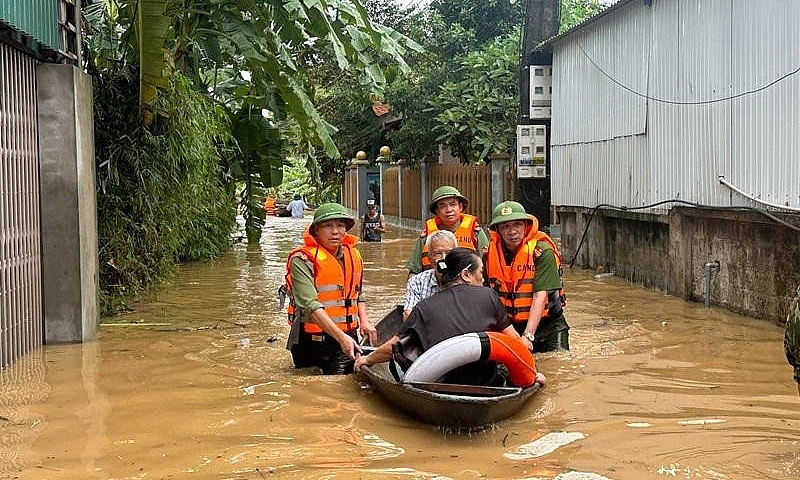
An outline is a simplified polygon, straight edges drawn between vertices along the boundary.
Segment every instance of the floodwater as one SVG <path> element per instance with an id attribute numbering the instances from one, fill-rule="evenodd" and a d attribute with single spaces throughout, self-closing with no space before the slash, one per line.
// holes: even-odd
<path id="1" fill-rule="evenodd" d="M 294 369 L 284 345 L 288 329 L 274 293 L 282 281 L 285 256 L 299 240 L 305 221 L 269 218 L 260 246 L 239 246 L 212 263 L 185 265 L 176 279 L 126 315 L 104 320 L 97 340 L 81 345 L 53 345 L 33 352 L 0 374 L 0 478 L 39 479 L 411 479 L 550 479 L 569 480 L 710 479 L 800 479 L 800 399 L 782 354 L 782 329 L 770 323 L 687 302 L 588 271 L 565 271 L 572 352 L 537 356 L 537 364 L 550 381 L 515 417 L 478 431 L 453 432 L 416 422 L 393 408 L 353 376 L 328 377 Z M 392 230 L 383 244 L 363 244 L 368 305 L 375 320 L 402 298 L 406 273 L 403 266 L 415 233 Z"/>

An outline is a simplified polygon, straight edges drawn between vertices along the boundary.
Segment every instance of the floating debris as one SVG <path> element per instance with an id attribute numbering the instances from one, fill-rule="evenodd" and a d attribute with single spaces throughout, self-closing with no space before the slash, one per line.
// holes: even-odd
<path id="1" fill-rule="evenodd" d="M 626 426 L 633 428 L 645 428 L 650 427 L 653 425 L 647 422 L 628 422 L 630 423 L 626 423 Z"/>
<path id="2" fill-rule="evenodd" d="M 713 424 L 726 423 L 726 420 L 718 419 L 694 419 L 692 420 L 678 421 L 677 423 L 680 425 L 704 425 Z"/>
<path id="3" fill-rule="evenodd" d="M 560 447 L 581 439 L 585 438 L 585 434 L 578 432 L 551 432 L 530 443 L 519 446 L 516 451 L 504 453 L 504 456 L 512 460 L 522 460 L 540 457 L 551 453 Z"/>

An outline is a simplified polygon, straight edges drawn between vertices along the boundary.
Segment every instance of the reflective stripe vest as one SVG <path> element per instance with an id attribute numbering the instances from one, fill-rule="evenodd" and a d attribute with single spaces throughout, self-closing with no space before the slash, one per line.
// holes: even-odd
<path id="1" fill-rule="evenodd" d="M 286 284 L 289 297 L 288 315 L 290 325 L 295 319 L 296 308 L 292 291 L 292 280 L 289 274 L 291 261 L 296 255 L 312 263 L 315 287 L 318 299 L 331 319 L 342 330 L 348 333 L 355 331 L 359 326 L 357 300 L 362 287 L 363 271 L 362 257 L 354 245 L 358 242 L 358 237 L 348 234 L 346 235 L 341 248 L 344 255 L 342 265 L 333 254 L 323 247 L 306 231 L 304 238 L 304 245 L 293 250 L 288 257 L 286 271 Z M 317 324 L 307 320 L 303 325 L 305 333 L 319 334 L 324 332 Z"/>
<path id="2" fill-rule="evenodd" d="M 459 247 L 469 248 L 479 252 L 477 233 L 480 227 L 475 216 L 467 214 L 462 214 L 461 222 L 458 228 L 454 233 Z M 425 228 L 421 233 L 420 237 L 424 238 L 437 231 L 440 230 L 441 221 L 438 216 L 427 220 Z M 428 246 L 426 243 L 421 250 L 421 263 L 424 269 L 431 269 L 433 266 L 428 257 Z"/>
<path id="3" fill-rule="evenodd" d="M 535 260 L 541 256 L 543 250 L 537 246 L 539 241 L 546 242 L 554 252 L 559 273 L 561 273 L 562 260 L 554 241 L 545 233 L 538 231 L 538 220 L 533 216 L 534 222 L 522 243 L 519 247 L 510 265 L 506 265 L 500 235 L 494 231 L 490 231 L 490 243 L 486 257 L 486 270 L 489 284 L 498 294 L 512 322 L 527 322 L 534 296 Z M 541 318 L 546 318 L 550 313 L 548 308 L 560 311 L 564 304 L 563 290 L 559 290 L 557 299 L 549 299 Z M 553 305 L 553 301 L 559 302 Z"/>
<path id="4" fill-rule="evenodd" d="M 267 197 L 265 201 L 264 208 L 266 215 L 275 215 L 276 211 L 276 199 L 273 197 Z"/>

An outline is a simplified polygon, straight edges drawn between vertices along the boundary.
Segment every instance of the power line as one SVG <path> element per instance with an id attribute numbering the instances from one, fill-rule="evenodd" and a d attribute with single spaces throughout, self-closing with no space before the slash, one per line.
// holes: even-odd
<path id="1" fill-rule="evenodd" d="M 716 103 L 730 100 L 756 93 L 771 87 L 787 78 L 800 72 L 800 67 L 783 75 L 763 86 L 733 95 L 715 99 L 691 102 L 685 102 L 663 99 L 651 96 L 637 91 L 625 85 L 611 76 L 602 68 L 588 55 L 579 42 L 576 42 L 577 46 L 592 65 L 596 68 L 607 78 L 615 84 L 627 91 L 640 97 L 657 102 L 678 105 L 700 105 Z"/>

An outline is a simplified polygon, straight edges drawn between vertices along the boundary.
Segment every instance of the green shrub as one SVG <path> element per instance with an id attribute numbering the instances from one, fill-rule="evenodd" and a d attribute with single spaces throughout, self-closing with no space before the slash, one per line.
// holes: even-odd
<path id="1" fill-rule="evenodd" d="M 189 81 L 180 75 L 175 75 L 168 90 L 158 97 L 156 122 L 146 129 L 139 122 L 137 76 L 129 70 L 121 69 L 112 73 L 95 76 L 95 130 L 97 174 L 98 232 L 100 265 L 101 310 L 105 315 L 125 307 L 125 300 L 169 278 L 178 261 L 212 258 L 227 248 L 235 217 L 235 205 L 232 192 L 223 179 L 222 160 L 225 156 L 230 132 L 224 111 L 205 96 L 193 90 Z"/>

